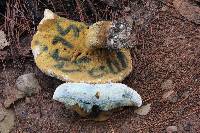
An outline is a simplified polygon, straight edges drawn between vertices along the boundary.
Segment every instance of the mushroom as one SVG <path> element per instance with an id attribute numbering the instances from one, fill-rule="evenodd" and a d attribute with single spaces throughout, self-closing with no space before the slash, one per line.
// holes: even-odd
<path id="1" fill-rule="evenodd" d="M 60 17 L 49 10 L 45 10 L 44 16 L 43 20 L 39 24 L 37 33 L 34 35 L 31 46 L 34 57 L 36 64 L 42 71 L 48 75 L 52 76 L 67 82 L 74 82 L 97 83 L 118 82 L 123 80 L 132 70 L 132 62 L 130 52 L 130 50 L 126 48 L 120 48 L 124 45 L 118 45 L 121 47 L 117 49 L 113 49 L 112 46 L 119 44 L 124 44 L 120 41 L 124 42 L 123 35 L 126 39 L 126 33 L 129 34 L 123 27 L 125 26 L 119 23 L 122 22 L 101 21 L 89 26 L 84 23 L 70 20 Z M 113 27 L 119 27 L 119 35 L 118 32 L 111 38 L 111 34 L 116 28 Z M 114 26 L 118 24 L 120 26 Z"/>
<path id="2" fill-rule="evenodd" d="M 134 106 L 139 107 L 142 105 L 142 101 L 141 97 L 137 92 L 125 85 L 120 83 L 114 83 L 98 84 L 76 83 L 64 83 L 57 87 L 54 93 L 53 98 L 53 99 L 58 101 L 64 103 L 67 108 L 71 108 L 77 112 L 80 115 L 84 117 L 88 116 L 93 117 L 94 120 L 98 121 L 102 121 L 108 119 L 111 113 L 114 109 L 120 108 L 126 106 Z"/>
<path id="3" fill-rule="evenodd" d="M 89 26 L 84 23 L 75 21 L 60 17 L 49 10 L 45 9 L 44 17 L 39 24 L 37 33 L 33 37 L 31 45 L 32 50 L 36 64 L 39 68 L 41 70 L 48 75 L 67 82 L 57 87 L 52 98 L 58 101 L 64 103 L 66 107 L 71 108 L 84 117 L 88 116 L 97 121 L 103 121 L 109 118 L 109 117 L 114 110 L 126 106 L 135 106 L 140 107 L 142 103 L 142 99 L 138 93 L 125 85 L 120 83 L 114 83 L 122 81 L 125 77 L 129 75 L 132 70 L 132 61 L 129 48 L 130 42 L 131 25 L 122 20 L 116 21 L 101 21 Z"/>

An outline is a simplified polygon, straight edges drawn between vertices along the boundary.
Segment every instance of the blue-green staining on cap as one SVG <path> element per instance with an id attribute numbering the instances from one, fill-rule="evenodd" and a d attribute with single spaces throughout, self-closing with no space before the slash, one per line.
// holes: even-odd
<path id="1" fill-rule="evenodd" d="M 78 65 L 88 63 L 92 60 L 90 58 L 86 56 L 83 56 L 79 58 L 74 61 L 74 63 Z"/>
<path id="2" fill-rule="evenodd" d="M 66 40 L 62 37 L 58 35 L 57 35 L 53 38 L 52 43 L 54 45 L 55 45 L 59 43 L 60 43 L 65 46 L 69 48 L 73 48 L 73 46 L 70 42 Z"/>
<path id="3" fill-rule="evenodd" d="M 115 54 L 116 52 L 116 57 L 118 58 L 112 59 L 113 58 L 109 58 L 105 61 L 107 62 L 107 66 L 109 67 L 111 73 L 116 74 L 120 72 L 126 68 L 127 66 L 126 60 L 127 60 L 124 54 L 120 51 L 116 51 Z"/>
<path id="4" fill-rule="evenodd" d="M 48 51 L 48 47 L 47 46 L 43 46 L 42 49 L 42 51 L 47 52 Z"/>
<path id="5" fill-rule="evenodd" d="M 59 50 L 57 49 L 55 49 L 52 53 L 51 55 L 54 60 L 59 60 Z"/>
<path id="6" fill-rule="evenodd" d="M 120 72 L 121 70 L 120 65 L 119 67 L 119 62 L 117 60 L 107 59 L 106 61 L 111 73 L 116 74 Z"/>
<path id="7" fill-rule="evenodd" d="M 100 77 L 104 75 L 106 73 L 108 73 L 108 68 L 107 70 L 105 66 L 100 66 L 97 68 L 92 68 L 92 69 L 88 71 L 88 74 L 92 76 L 93 77 Z"/>
<path id="8" fill-rule="evenodd" d="M 77 72 L 81 72 L 81 70 L 79 69 L 72 69 L 74 70 L 70 69 L 71 70 L 62 69 L 61 71 L 65 73 L 72 73 Z"/>
<path id="9" fill-rule="evenodd" d="M 65 63 L 64 61 L 61 61 L 54 65 L 56 68 L 61 69 L 64 67 Z"/>
<path id="10" fill-rule="evenodd" d="M 64 29 L 64 28 L 60 26 L 59 22 L 57 22 L 56 25 L 57 31 L 61 34 L 59 35 L 66 36 L 71 30 L 73 32 L 73 36 L 76 38 L 80 37 L 79 36 L 80 29 L 75 25 L 74 24 L 70 24 L 69 26 Z"/>
<path id="11" fill-rule="evenodd" d="M 59 54 L 59 49 L 55 49 L 55 51 L 54 49 L 52 53 L 50 53 L 52 58 L 56 61 L 69 62 L 70 61 L 70 57 L 61 57 Z"/>
<path id="12" fill-rule="evenodd" d="M 125 53 L 120 52 L 122 51 L 118 51 L 116 52 L 117 56 L 117 57 L 121 64 L 123 68 L 126 68 L 127 66 L 126 58 L 124 54 Z"/>
<path id="13" fill-rule="evenodd" d="M 64 83 L 56 88 L 56 91 L 54 92 L 53 99 L 63 103 L 68 107 L 72 107 L 75 105 L 77 105 L 82 109 L 88 113 L 91 113 L 94 106 L 98 106 L 99 110 L 104 111 L 108 111 L 117 108 L 125 106 L 135 106 L 140 107 L 142 103 L 142 101 L 141 97 L 137 92 L 123 84 L 119 83 L 96 84 L 76 83 Z"/>

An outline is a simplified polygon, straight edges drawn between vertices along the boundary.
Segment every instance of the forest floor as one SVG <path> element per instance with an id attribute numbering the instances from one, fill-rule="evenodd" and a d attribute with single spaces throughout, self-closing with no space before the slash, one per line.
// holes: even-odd
<path id="1" fill-rule="evenodd" d="M 21 50 L 18 50 L 14 56 L 17 45 L 11 44 L 14 49 L 8 47 L 0 52 L 5 52 L 6 56 L 0 55 L 1 59 L 0 68 L 0 105 L 4 104 L 9 92 L 16 88 L 16 79 L 21 75 L 28 73 L 35 73 L 38 80 L 43 89 L 36 95 L 19 100 L 10 107 L 14 111 L 16 116 L 15 121 L 15 125 L 11 132 L 25 132 L 29 133 L 38 132 L 46 133 L 73 132 L 97 133 L 110 132 L 122 133 L 141 132 L 166 132 L 167 126 L 177 126 L 178 132 L 195 133 L 200 132 L 200 26 L 182 16 L 174 7 L 170 1 L 165 3 L 154 11 L 148 13 L 154 14 L 151 20 L 142 19 L 149 24 L 144 27 L 136 27 L 135 34 L 136 35 L 135 46 L 131 51 L 132 56 L 134 61 L 132 73 L 122 82 L 135 90 L 142 96 L 144 106 L 151 103 L 151 111 L 146 115 L 142 116 L 135 114 L 133 108 L 126 108 L 113 114 L 110 119 L 104 122 L 95 122 L 86 118 L 82 118 L 74 112 L 65 108 L 63 104 L 56 102 L 52 98 L 55 88 L 63 82 L 44 74 L 36 67 L 30 48 L 30 44 L 32 35 L 35 31 L 30 33 L 24 32 L 20 41 L 23 45 L 20 45 Z M 174 92 L 166 100 L 163 95 L 170 92 Z M 130 5 L 130 10 L 134 10 L 134 4 Z M 79 18 L 82 19 L 90 23 L 88 18 Z M 74 18 L 66 15 L 65 17 Z M 134 16 L 133 12 L 129 13 Z M 140 23 L 144 24 L 140 19 Z M 61 14 L 60 11 L 56 11 Z"/>

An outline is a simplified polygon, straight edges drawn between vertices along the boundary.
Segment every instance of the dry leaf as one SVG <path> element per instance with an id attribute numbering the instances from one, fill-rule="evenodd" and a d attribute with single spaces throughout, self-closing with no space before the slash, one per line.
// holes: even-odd
<path id="1" fill-rule="evenodd" d="M 162 98 L 164 99 L 168 99 L 174 92 L 174 90 L 171 90 L 163 94 Z"/>
<path id="2" fill-rule="evenodd" d="M 166 132 L 169 133 L 177 132 L 177 127 L 175 126 L 169 126 L 166 128 Z"/>
<path id="3" fill-rule="evenodd" d="M 151 104 L 146 104 L 148 105 L 144 105 L 139 108 L 136 110 L 134 112 L 139 115 L 146 115 L 150 112 L 151 108 L 151 106 L 150 108 Z"/>

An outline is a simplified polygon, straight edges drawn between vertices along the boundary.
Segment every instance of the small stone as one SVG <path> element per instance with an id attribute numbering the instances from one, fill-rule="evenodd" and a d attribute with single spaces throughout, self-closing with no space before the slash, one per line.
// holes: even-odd
<path id="1" fill-rule="evenodd" d="M 173 133 L 178 131 L 176 130 L 178 130 L 176 126 L 169 126 L 166 128 L 166 132 L 169 133 Z"/>
<path id="2" fill-rule="evenodd" d="M 18 80 L 17 78 L 16 83 L 17 89 L 13 88 L 11 92 L 10 90 L 9 96 L 8 94 L 6 101 L 5 99 L 4 106 L 7 108 L 9 108 L 11 105 L 12 104 L 18 100 L 23 98 L 27 96 L 32 96 L 34 94 L 38 93 L 41 88 L 38 81 L 33 73 L 28 73 L 30 74 L 26 74 L 18 77 Z"/>
<path id="3" fill-rule="evenodd" d="M 190 92 L 189 91 L 185 91 L 182 96 L 184 99 L 188 98 L 190 94 Z"/>
<path id="4" fill-rule="evenodd" d="M 7 39 L 6 41 L 6 36 L 4 32 L 5 31 L 0 30 L 0 50 L 1 50 L 5 47 L 10 45 L 10 43 L 8 43 Z"/>
<path id="5" fill-rule="evenodd" d="M 125 7 L 124 11 L 126 12 L 130 12 L 131 10 L 131 8 L 129 7 Z"/>
<path id="6" fill-rule="evenodd" d="M 168 7 L 167 6 L 163 6 L 161 9 L 161 11 L 165 12 L 166 10 L 167 12 Z"/>
<path id="7" fill-rule="evenodd" d="M 170 79 L 166 80 L 166 81 L 162 83 L 161 88 L 164 90 L 172 90 L 174 88 L 173 81 Z"/>
<path id="8" fill-rule="evenodd" d="M 40 89 L 41 91 L 41 86 L 39 84 L 38 80 L 36 78 L 34 73 L 28 73 L 30 74 L 26 74 L 18 77 L 18 79 L 16 81 L 16 85 L 19 91 L 22 92 L 27 96 L 32 96 L 30 95 L 35 94 L 39 92 Z M 20 99 L 22 94 L 18 94 L 20 95 L 20 97 L 19 95 Z"/>
<path id="9" fill-rule="evenodd" d="M 141 116 L 146 115 L 150 112 L 151 108 L 151 104 L 146 104 L 148 105 L 144 105 L 134 111 L 134 113 L 135 113 L 139 115 L 143 115 Z"/>
<path id="10" fill-rule="evenodd" d="M 3 60 L 7 57 L 8 53 L 7 51 L 1 51 L 0 54 L 0 60 Z"/>

